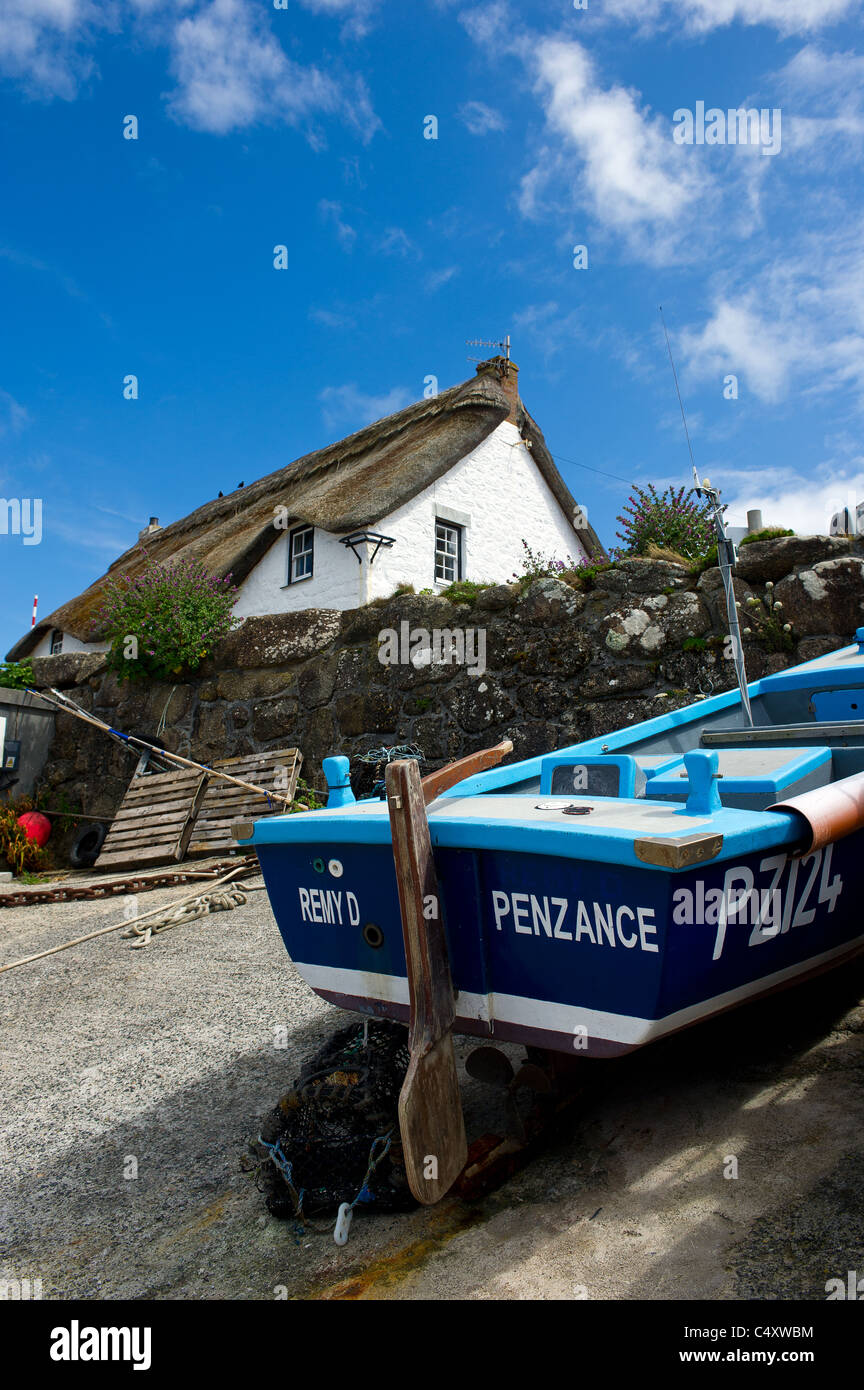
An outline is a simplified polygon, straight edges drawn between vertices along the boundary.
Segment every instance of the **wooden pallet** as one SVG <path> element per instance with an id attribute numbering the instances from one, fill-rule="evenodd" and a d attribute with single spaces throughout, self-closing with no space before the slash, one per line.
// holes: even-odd
<path id="1" fill-rule="evenodd" d="M 112 823 L 94 867 L 100 869 L 124 866 L 138 867 L 176 862 L 182 859 L 186 853 L 196 817 L 203 801 L 208 779 L 205 771 L 194 769 L 174 772 L 154 773 L 133 776 L 122 803 Z"/>
<path id="2" fill-rule="evenodd" d="M 261 753 L 215 761 L 211 766 L 262 787 L 270 796 L 259 795 L 212 776 L 197 817 L 187 854 L 222 854 L 238 845 L 230 832 L 233 822 L 258 819 L 270 815 L 283 813 L 293 801 L 302 760 L 299 750 L 292 748 L 272 750 Z"/>
<path id="3" fill-rule="evenodd" d="M 82 884 L 73 876 L 53 884 L 47 882 L 39 886 L 7 892 L 0 892 L 0 908 L 35 905 L 143 893 L 159 888 L 192 882 L 206 883 L 245 863 L 249 864 L 246 873 L 259 872 L 256 856 L 250 855 L 246 861 L 233 857 L 213 863 L 205 868 L 173 869 L 169 867 L 147 871 L 133 871 L 120 877 L 111 877 L 101 881 L 92 879 Z M 90 871 L 72 871 L 80 878 Z"/>

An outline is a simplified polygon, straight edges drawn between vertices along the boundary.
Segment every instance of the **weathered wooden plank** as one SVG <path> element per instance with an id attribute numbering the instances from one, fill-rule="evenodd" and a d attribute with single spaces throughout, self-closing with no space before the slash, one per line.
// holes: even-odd
<path id="1" fill-rule="evenodd" d="M 165 785 L 160 777 L 154 777 L 143 780 L 141 785 L 128 788 L 124 801 L 127 797 L 130 801 L 145 801 L 153 799 L 163 800 L 177 795 L 181 795 L 197 784 L 197 778 L 191 777 L 180 783 L 172 781 L 171 785 Z"/>
<path id="2" fill-rule="evenodd" d="M 200 771 L 184 771 L 178 773 L 160 774 L 133 780 L 107 836 L 95 865 L 98 869 L 114 866 L 179 861 L 186 852 L 195 819 L 206 791 L 207 775 Z"/>
<path id="3" fill-rule="evenodd" d="M 178 841 L 186 819 L 180 826 L 158 827 L 140 827 L 134 826 L 120 835 L 116 835 L 109 847 L 107 836 L 104 843 L 110 851 L 122 845 L 153 842 L 172 843 Z"/>
<path id="4" fill-rule="evenodd" d="M 246 754 L 219 760 L 213 764 L 213 768 L 219 768 L 229 772 L 233 775 L 243 771 L 251 771 L 258 768 L 266 770 L 273 766 L 274 758 L 278 764 L 287 766 L 291 760 L 295 760 L 300 757 L 299 751 L 296 747 L 287 749 L 273 750 L 255 754 Z"/>
<path id="5" fill-rule="evenodd" d="M 132 851 L 128 849 L 118 849 L 117 853 L 110 853 L 110 855 L 100 855 L 96 867 L 103 869 L 112 866 L 127 865 L 131 863 L 138 865 L 145 863 L 175 863 L 182 858 L 175 845 L 151 845 L 145 848 Z"/>
<path id="6" fill-rule="evenodd" d="M 167 790 L 174 786 L 194 783 L 203 773 L 198 769 L 184 769 L 177 771 L 169 772 L 149 773 L 133 776 L 126 794 L 157 785 Z"/>
<path id="7" fill-rule="evenodd" d="M 259 754 L 214 761 L 213 771 L 224 769 L 234 775 L 244 775 L 272 794 L 268 796 L 239 788 L 211 777 L 189 844 L 188 854 L 220 852 L 237 844 L 230 832 L 230 825 L 240 820 L 259 819 L 268 815 L 284 813 L 293 801 L 303 755 L 296 749 L 277 749 Z"/>
<path id="8" fill-rule="evenodd" d="M 111 824 L 113 829 L 119 829 L 129 825 L 148 823 L 159 823 L 166 824 L 182 821 L 187 811 L 189 797 L 177 803 L 176 809 L 162 810 L 158 807 L 141 810 L 130 808 L 123 809 L 118 812 Z"/>
<path id="9" fill-rule="evenodd" d="M 207 799 L 207 808 L 220 807 L 235 807 L 240 804 L 258 804 L 266 807 L 271 804 L 283 805 L 291 799 L 286 797 L 282 789 L 274 789 L 271 796 L 232 795 L 227 796 L 223 795 Z"/>
<path id="10" fill-rule="evenodd" d="M 451 1029 L 455 1014 L 453 989 L 425 803 L 416 760 L 403 760 L 387 765 L 385 776 L 409 985 L 410 1007 L 409 1044 L 411 1057 L 399 1100 L 399 1118 L 406 1172 L 412 1193 L 421 1204 L 435 1203 L 448 1191 L 466 1164 L 467 1146 Z"/>
<path id="11" fill-rule="evenodd" d="M 194 793 L 196 784 L 191 784 L 189 787 L 171 792 L 164 795 L 155 795 L 125 799 L 119 809 L 125 810 L 129 809 L 144 812 L 151 808 L 157 809 L 161 807 L 168 809 L 176 809 L 183 805 Z"/>

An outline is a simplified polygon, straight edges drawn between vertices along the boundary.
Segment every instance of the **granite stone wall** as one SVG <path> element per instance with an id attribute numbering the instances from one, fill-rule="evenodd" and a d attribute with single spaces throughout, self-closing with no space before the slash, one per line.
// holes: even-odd
<path id="1" fill-rule="evenodd" d="M 246 619 L 189 681 L 175 685 L 118 683 L 98 653 L 34 659 L 37 686 L 62 688 L 79 704 L 124 732 L 160 737 L 165 747 L 202 761 L 283 746 L 301 747 L 306 781 L 322 788 L 321 759 L 333 752 L 354 756 L 376 746 L 414 741 L 426 754 L 425 770 L 509 736 L 516 760 L 619 728 L 734 686 L 734 668 L 724 654 L 726 619 L 719 570 L 696 574 L 668 561 L 632 559 L 570 585 L 554 578 L 487 588 L 469 606 L 433 596 L 405 595 L 346 612 L 315 610 Z M 749 676 L 754 679 L 845 645 L 864 621 L 864 546 L 842 538 L 790 537 L 742 546 L 734 585 L 740 602 Z M 136 759 L 110 739 L 69 716 L 57 715 L 55 736 L 41 778 L 53 805 L 68 804 L 90 815 L 113 816 L 134 768 Z M 406 622 L 409 631 L 471 629 L 485 640 L 485 670 L 480 676 L 464 665 L 381 664 L 379 635 Z M 369 790 L 371 768 L 351 762 L 356 791 Z"/>

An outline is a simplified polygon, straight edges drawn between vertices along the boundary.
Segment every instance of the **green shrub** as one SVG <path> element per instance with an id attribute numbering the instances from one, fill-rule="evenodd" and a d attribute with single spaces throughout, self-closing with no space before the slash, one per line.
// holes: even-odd
<path id="1" fill-rule="evenodd" d="M 107 665 L 121 681 L 143 679 L 168 681 L 197 668 L 210 652 L 240 622 L 231 615 L 238 589 L 230 583 L 230 574 L 223 579 L 209 573 L 199 561 L 191 557 L 161 566 L 145 554 L 145 566 L 134 578 L 127 575 L 108 581 L 105 600 L 93 623 L 92 636 L 108 641 Z"/>
<path id="2" fill-rule="evenodd" d="M 751 637 L 760 642 L 769 652 L 788 651 L 793 650 L 795 641 L 791 622 L 784 622 L 782 603 L 774 599 L 774 584 L 770 580 L 766 585 L 766 593 L 762 599 L 752 595 L 742 607 L 740 613 L 742 637 L 746 638 Z"/>
<path id="3" fill-rule="evenodd" d="M 452 583 L 440 592 L 441 596 L 450 600 L 455 603 L 462 603 L 473 604 L 476 600 L 478 594 L 484 589 L 492 586 L 492 581 L 480 581 L 460 580 Z"/>
<path id="4" fill-rule="evenodd" d="M 614 560 L 595 564 L 582 564 L 575 573 L 573 580 L 574 586 L 585 591 L 589 591 L 597 587 L 597 576 L 617 567 L 618 562 Z"/>
<path id="5" fill-rule="evenodd" d="M 523 538 L 521 542 L 523 549 L 522 572 L 514 572 L 512 578 L 524 588 L 537 579 L 550 577 L 562 579 L 566 582 L 571 582 L 574 573 L 581 570 L 585 564 L 583 560 L 568 555 L 566 560 L 544 555 L 540 551 L 535 552 Z"/>
<path id="6" fill-rule="evenodd" d="M 774 527 L 767 527 L 757 532 L 749 534 L 742 538 L 739 544 L 743 545 L 763 540 L 786 536 L 791 536 L 795 534 L 794 531 L 788 528 Z"/>
<path id="7" fill-rule="evenodd" d="M 30 661 L 22 662 L 6 662 L 0 663 L 0 687 L 16 689 L 25 689 L 33 684 L 34 675 Z"/>
<path id="8" fill-rule="evenodd" d="M 302 779 L 298 777 L 294 800 L 286 813 L 290 814 L 297 813 L 303 810 L 316 810 L 324 808 L 326 801 L 321 799 L 317 791 Z"/>

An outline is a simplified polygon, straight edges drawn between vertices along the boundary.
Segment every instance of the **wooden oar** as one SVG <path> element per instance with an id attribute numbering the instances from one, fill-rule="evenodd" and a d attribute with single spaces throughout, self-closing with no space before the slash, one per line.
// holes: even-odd
<path id="1" fill-rule="evenodd" d="M 451 1029 L 455 1015 L 453 987 L 425 805 L 439 793 L 469 775 L 499 762 L 513 746 L 508 742 L 464 758 L 421 781 L 416 760 L 400 760 L 387 765 L 385 779 L 408 975 L 410 1004 L 409 1065 L 399 1098 L 399 1120 L 407 1178 L 413 1195 L 422 1204 L 433 1204 L 447 1192 L 466 1164 L 467 1146 Z"/>
<path id="2" fill-rule="evenodd" d="M 497 745 L 466 756 L 447 765 L 436 772 L 426 776 L 421 781 L 425 801 L 427 805 L 439 795 L 452 786 L 479 772 L 487 770 L 501 762 L 503 758 L 513 750 L 512 740 L 505 740 Z"/>

